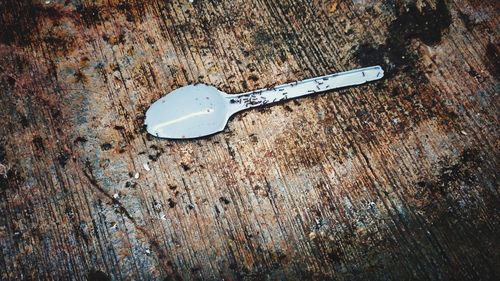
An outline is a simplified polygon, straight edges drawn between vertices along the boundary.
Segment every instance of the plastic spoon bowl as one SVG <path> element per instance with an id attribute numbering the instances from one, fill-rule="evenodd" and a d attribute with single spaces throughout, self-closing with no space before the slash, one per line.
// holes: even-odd
<path id="1" fill-rule="evenodd" d="M 384 72 L 380 66 L 373 66 L 304 80 L 281 85 L 267 89 L 263 89 L 235 95 L 229 95 L 212 86 L 202 84 L 190 85 L 176 89 L 152 104 L 146 113 L 145 124 L 149 133 L 160 138 L 178 139 L 203 137 L 222 131 L 225 127 L 230 117 L 237 112 L 250 108 L 298 97 L 339 88 L 357 85 L 383 78 Z"/>

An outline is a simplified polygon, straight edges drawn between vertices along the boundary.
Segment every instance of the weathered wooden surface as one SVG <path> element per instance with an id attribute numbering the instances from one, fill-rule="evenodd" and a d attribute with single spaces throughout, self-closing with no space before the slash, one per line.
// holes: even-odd
<path id="1" fill-rule="evenodd" d="M 460 0 L 414 1 L 241 0 L 149 1 L 42 1 L 34 3 L 0 0 L 0 235 L 0 275 L 2 280 L 76 279 L 81 280 L 188 280 L 192 279 L 213 280 L 320 280 L 497 279 L 500 272 L 499 241 L 498 144 L 499 1 Z M 245 113 L 232 120 L 224 132 L 209 138 L 191 141 L 169 141 L 148 137 L 142 126 L 146 107 L 165 93 L 187 83 L 204 82 L 233 93 L 372 64 L 383 64 L 388 78 L 369 85 L 327 93 Z"/>

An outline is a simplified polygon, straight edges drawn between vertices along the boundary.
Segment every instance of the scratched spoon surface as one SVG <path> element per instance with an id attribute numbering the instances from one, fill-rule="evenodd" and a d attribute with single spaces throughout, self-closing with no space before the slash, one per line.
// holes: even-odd
<path id="1" fill-rule="evenodd" d="M 246 109 L 307 95 L 339 88 L 358 85 L 371 81 L 381 79 L 385 73 L 379 65 L 358 69 L 280 85 L 272 88 L 253 91 L 240 94 L 227 94 L 212 86 L 201 84 L 184 86 L 169 93 L 152 104 L 146 113 L 145 124 L 149 133 L 160 138 L 178 139 L 203 137 L 222 131 L 233 114 Z"/>

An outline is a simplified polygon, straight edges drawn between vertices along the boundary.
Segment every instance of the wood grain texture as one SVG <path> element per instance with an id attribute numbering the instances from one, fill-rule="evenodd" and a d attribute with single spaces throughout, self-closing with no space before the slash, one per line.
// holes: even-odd
<path id="1" fill-rule="evenodd" d="M 258 0 L 88 1 L 6 1 L 0 3 L 0 280 L 476 280 L 498 279 L 500 266 L 499 231 L 498 140 L 499 8 L 498 1 L 458 0 L 380 1 Z M 205 139 L 186 141 L 161 140 L 147 135 L 142 125 L 147 105 L 179 86 L 200 82 L 214 85 L 227 92 L 235 93 L 373 64 L 382 64 L 388 77 L 376 83 L 331 92 L 242 113 L 232 120 L 224 132 Z"/>

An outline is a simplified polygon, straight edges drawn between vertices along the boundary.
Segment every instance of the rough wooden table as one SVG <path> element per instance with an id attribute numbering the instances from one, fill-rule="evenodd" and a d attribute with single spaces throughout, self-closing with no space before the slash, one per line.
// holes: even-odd
<path id="1" fill-rule="evenodd" d="M 25 1 L 1 0 L 0 11 L 0 279 L 5 280 L 329 280 L 463 280 L 498 279 L 500 274 L 499 197 L 499 1 L 485 0 L 385 1 L 363 0 L 260 0 L 88 1 Z M 316 95 L 245 113 L 233 119 L 224 133 L 193 141 L 166 141 L 148 136 L 142 126 L 146 107 L 165 93 L 188 83 L 204 82 L 234 93 L 377 63 L 385 67 L 387 78 L 373 84 Z"/>

